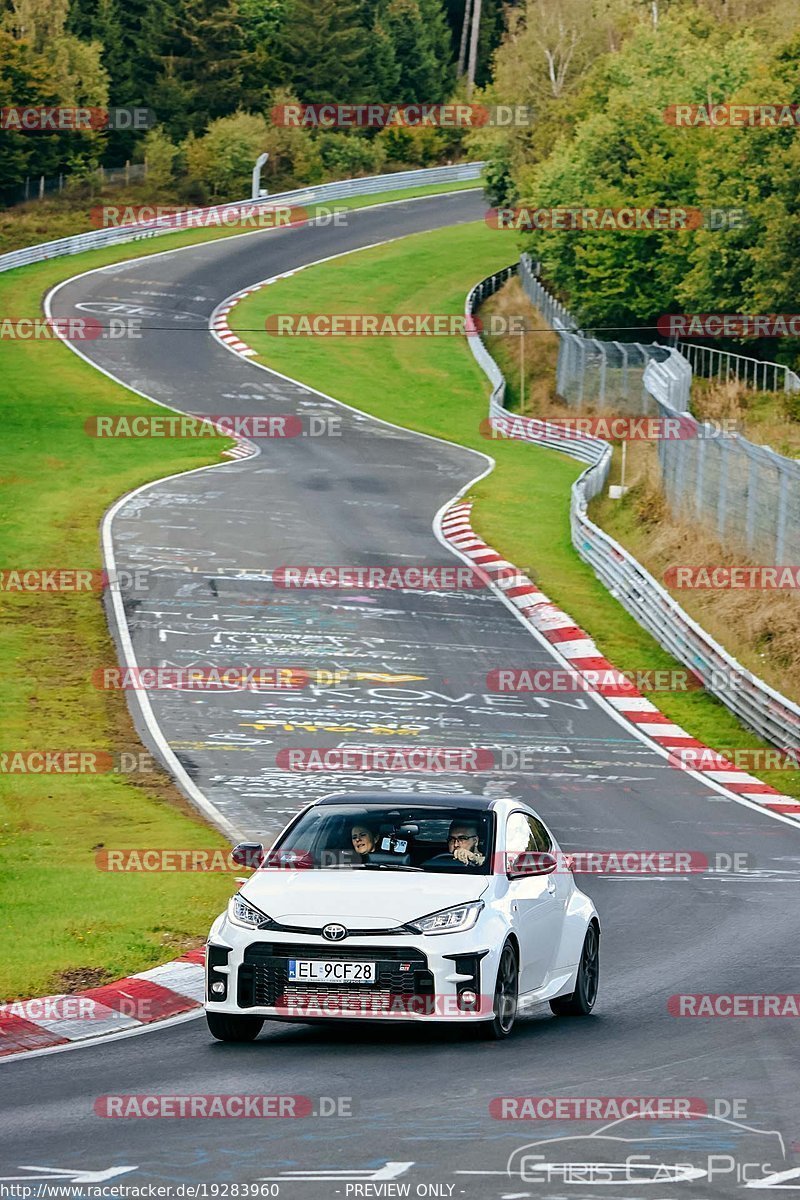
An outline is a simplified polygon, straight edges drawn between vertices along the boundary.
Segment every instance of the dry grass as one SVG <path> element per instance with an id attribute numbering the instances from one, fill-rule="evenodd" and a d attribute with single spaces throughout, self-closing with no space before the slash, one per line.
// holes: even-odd
<path id="1" fill-rule="evenodd" d="M 724 549 L 711 532 L 699 525 L 693 517 L 672 516 L 661 485 L 656 449 L 652 443 L 629 443 L 626 479 L 630 489 L 621 502 L 599 497 L 590 508 L 591 517 L 622 544 L 663 584 L 666 570 L 676 565 L 709 566 L 759 565 L 752 558 L 732 548 Z M 695 590 L 668 588 L 684 609 L 746 667 L 790 698 L 800 699 L 798 676 L 800 665 L 800 602 L 795 591 Z M 615 452 L 615 479 L 618 475 L 619 453 Z"/>
<path id="2" fill-rule="evenodd" d="M 752 442 L 768 446 L 777 452 L 792 458 L 800 456 L 800 403 L 797 394 L 778 392 L 756 392 L 741 386 L 734 381 L 708 381 L 695 376 L 692 387 L 692 412 L 701 420 L 717 421 L 731 419 L 737 422 L 736 428 Z"/>
<path id="3" fill-rule="evenodd" d="M 505 375 L 507 382 L 506 404 L 508 408 L 529 416 L 561 418 L 569 414 L 568 406 L 555 395 L 555 382 L 559 345 L 559 339 L 551 330 L 542 316 L 525 295 L 519 280 L 515 276 L 498 293 L 481 306 L 480 314 L 484 322 L 494 316 L 510 319 L 524 317 L 527 331 L 523 338 L 518 335 L 486 336 L 486 345 Z M 524 385 L 521 385 L 521 366 L 524 367 Z"/>
<path id="4" fill-rule="evenodd" d="M 625 481 L 630 490 L 620 502 L 601 497 L 591 505 L 591 517 L 626 548 L 662 583 L 667 568 L 677 565 L 759 565 L 740 551 L 723 548 L 711 532 L 700 527 L 694 518 L 673 516 L 662 488 L 655 444 L 634 440 L 627 444 Z M 746 667 L 787 696 L 800 700 L 800 603 L 795 593 L 748 590 L 670 590 L 684 609 Z M 697 416 L 711 421 L 736 420 L 748 436 L 785 454 L 789 444 L 800 454 L 800 423 L 787 419 L 791 398 L 780 394 L 753 393 L 732 383 L 701 383 L 695 389 Z M 527 415 L 556 418 L 573 412 L 554 393 L 559 338 L 550 331 L 525 335 L 525 399 L 521 410 Z M 520 411 L 520 344 L 517 336 L 487 337 L 488 347 L 508 380 L 508 406 Z M 545 322 L 526 297 L 517 278 L 512 280 L 481 308 L 481 314 L 524 315 L 528 325 L 543 330 Z M 609 482 L 621 482 L 621 451 L 615 448 Z M 587 406 L 581 415 L 600 411 Z"/>

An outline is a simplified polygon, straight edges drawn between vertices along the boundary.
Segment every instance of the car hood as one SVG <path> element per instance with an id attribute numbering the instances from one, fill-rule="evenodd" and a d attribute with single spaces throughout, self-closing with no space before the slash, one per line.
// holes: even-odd
<path id="1" fill-rule="evenodd" d="M 489 876 L 364 870 L 309 870 L 261 869 L 241 888 L 241 895 L 272 918 L 286 924 L 314 927 L 323 923 L 338 921 L 363 928 L 383 928 L 405 923 L 441 909 L 479 898 L 488 889 Z"/>

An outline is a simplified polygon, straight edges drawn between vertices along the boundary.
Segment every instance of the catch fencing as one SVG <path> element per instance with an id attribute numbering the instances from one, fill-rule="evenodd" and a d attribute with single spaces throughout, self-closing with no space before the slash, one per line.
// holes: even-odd
<path id="1" fill-rule="evenodd" d="M 769 361 L 760 360 L 711 347 L 704 346 L 694 343 L 678 342 L 678 348 L 690 364 L 695 374 L 719 382 L 732 382 L 752 390 L 793 393 L 800 391 L 800 376 L 785 365 Z"/>
<path id="2" fill-rule="evenodd" d="M 557 381 L 557 393 L 578 410 L 588 407 L 612 409 L 616 412 L 670 417 L 683 416 L 681 438 L 659 439 L 658 450 L 663 486 L 673 514 L 703 524 L 727 549 L 758 557 L 761 562 L 780 565 L 800 563 L 800 464 L 721 425 L 697 421 L 691 414 L 692 366 L 685 356 L 672 348 L 654 344 L 607 342 L 585 337 L 578 331 L 568 311 L 548 294 L 527 255 L 521 256 L 520 277 L 525 292 L 560 335 Z M 769 378 L 761 369 L 771 365 L 757 363 L 762 378 Z"/>
<path id="3" fill-rule="evenodd" d="M 505 379 L 477 333 L 468 338 L 472 352 L 492 384 L 489 419 L 498 432 L 508 428 L 514 436 L 551 449 L 557 449 L 589 465 L 572 485 L 570 501 L 571 536 L 574 548 L 623 607 L 665 649 L 700 678 L 705 688 L 731 710 L 746 726 L 775 746 L 789 750 L 800 744 L 800 707 L 746 669 L 699 625 L 634 557 L 588 517 L 588 503 L 606 488 L 611 460 L 611 447 L 607 442 L 591 437 L 577 437 L 556 422 L 519 418 L 505 410 Z M 465 311 L 470 317 L 484 300 L 496 292 L 518 268 L 510 267 L 480 282 L 468 294 Z M 569 314 L 561 306 L 548 308 L 546 293 L 539 308 L 556 329 L 570 327 Z M 614 366 L 605 376 L 608 389 L 623 385 L 614 382 L 623 368 Z M 671 356 L 651 360 L 663 371 L 673 361 Z M 520 274 L 530 265 L 522 263 Z"/>
<path id="4" fill-rule="evenodd" d="M 342 200 L 351 197 L 453 182 L 465 182 L 480 179 L 484 162 L 475 162 L 338 181 L 272 195 L 266 200 L 253 201 L 249 199 L 183 212 L 179 220 L 173 217 L 161 217 L 148 221 L 116 227 L 95 230 L 20 249 L 0 256 L 0 272 L 39 261 L 171 233 L 214 215 L 223 223 L 226 214 L 243 208 L 268 211 L 275 207 L 298 206 Z"/>
<path id="5" fill-rule="evenodd" d="M 2 203 L 6 208 L 60 194 L 66 190 L 76 192 L 82 189 L 91 189 L 96 186 L 102 189 L 108 187 L 126 186 L 144 181 L 147 177 L 148 168 L 146 163 L 132 163 L 128 161 L 123 167 L 96 167 L 84 174 L 68 174 L 60 173 L 56 176 L 41 176 L 26 177 L 25 182 L 2 190 Z"/>

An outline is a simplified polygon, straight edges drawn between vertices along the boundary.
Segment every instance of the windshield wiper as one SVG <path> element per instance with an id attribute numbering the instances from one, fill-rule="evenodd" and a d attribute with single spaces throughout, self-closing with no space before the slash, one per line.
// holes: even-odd
<path id="1" fill-rule="evenodd" d="M 423 868 L 397 864 L 364 863 L 362 869 L 373 870 L 384 870 L 410 872 L 420 872 Z"/>

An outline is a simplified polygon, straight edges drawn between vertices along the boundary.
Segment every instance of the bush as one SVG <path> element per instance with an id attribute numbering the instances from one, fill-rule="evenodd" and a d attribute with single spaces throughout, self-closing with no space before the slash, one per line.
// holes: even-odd
<path id="1" fill-rule="evenodd" d="M 326 175 L 333 179 L 340 179 L 354 177 L 360 175 L 380 173 L 386 160 L 386 150 L 380 139 L 342 133 L 327 132 L 320 135 L 318 141 L 322 163 Z"/>
<path id="2" fill-rule="evenodd" d="M 270 129 L 263 117 L 241 112 L 218 119 L 210 124 L 205 134 L 200 139 L 189 135 L 183 146 L 190 185 L 201 184 L 208 188 L 212 197 L 236 198 L 250 194 L 252 170 L 257 156 L 269 148 Z"/>
<path id="3" fill-rule="evenodd" d="M 170 188 L 174 181 L 174 165 L 179 152 L 177 146 L 170 140 L 163 127 L 159 126 L 150 130 L 144 138 L 142 146 L 143 157 L 147 164 L 147 176 L 148 184 L 151 188 L 160 189 Z"/>

